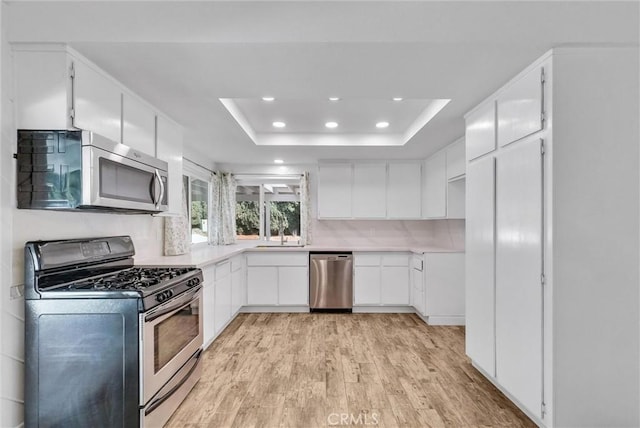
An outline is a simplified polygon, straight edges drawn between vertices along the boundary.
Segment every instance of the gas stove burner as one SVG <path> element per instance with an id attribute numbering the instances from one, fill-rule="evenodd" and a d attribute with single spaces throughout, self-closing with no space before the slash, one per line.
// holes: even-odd
<path id="1" fill-rule="evenodd" d="M 71 290 L 117 291 L 137 290 L 142 290 L 162 283 L 186 274 L 197 269 L 190 267 L 133 267 L 96 278 L 92 278 L 72 283 L 66 289 Z"/>

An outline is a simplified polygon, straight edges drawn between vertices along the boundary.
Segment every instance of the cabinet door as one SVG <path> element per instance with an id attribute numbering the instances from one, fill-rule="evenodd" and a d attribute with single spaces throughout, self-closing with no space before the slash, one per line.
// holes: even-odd
<path id="1" fill-rule="evenodd" d="M 471 359 L 490 375 L 495 377 L 495 277 L 494 273 L 495 227 L 495 158 L 489 157 L 468 164 L 466 175 L 467 190 L 466 195 L 465 259 L 466 309 L 466 353 Z"/>
<path id="2" fill-rule="evenodd" d="M 216 331 L 215 330 L 214 309 L 215 303 L 215 292 L 213 282 L 204 284 L 203 291 L 203 301 L 202 308 L 204 345 L 208 344 L 215 336 Z"/>
<path id="3" fill-rule="evenodd" d="M 378 305 L 381 303 L 380 288 L 381 283 L 380 268 L 379 266 L 356 266 L 354 269 L 354 305 Z"/>
<path id="4" fill-rule="evenodd" d="M 247 267 L 247 305 L 276 305 L 278 301 L 278 267 Z"/>
<path id="5" fill-rule="evenodd" d="M 383 266 L 381 269 L 381 276 L 380 299 L 381 304 L 392 305 L 409 305 L 409 268 L 406 266 Z"/>
<path id="6" fill-rule="evenodd" d="M 421 163 L 404 163 L 389 163 L 388 168 L 387 197 L 387 218 L 412 219 L 421 218 Z"/>
<path id="7" fill-rule="evenodd" d="M 149 106 L 136 97 L 124 91 L 122 102 L 122 143 L 130 147 L 152 156 L 156 156 L 156 146 L 155 142 L 156 138 L 156 120 L 155 111 Z"/>
<path id="8" fill-rule="evenodd" d="M 447 193 L 446 202 L 447 200 L 446 218 L 451 219 L 464 219 L 466 214 L 465 209 L 466 180 L 464 176 L 447 183 Z"/>
<path id="9" fill-rule="evenodd" d="M 308 272 L 307 267 L 279 267 L 278 292 L 278 303 L 281 305 L 308 305 Z"/>
<path id="10" fill-rule="evenodd" d="M 71 60 L 67 53 L 58 51 L 48 52 L 21 51 L 19 45 L 15 45 L 13 53 L 13 80 L 15 100 L 15 121 L 17 129 L 67 129 L 71 127 L 70 110 L 70 91 L 71 87 L 70 70 Z M 12 78 L 6 72 L 2 78 Z"/>
<path id="11" fill-rule="evenodd" d="M 423 213 L 424 218 L 444 218 L 446 215 L 446 188 L 447 184 L 446 173 L 446 152 L 441 151 L 428 158 L 425 162 L 424 174 Z"/>
<path id="12" fill-rule="evenodd" d="M 448 180 L 465 175 L 465 143 L 464 139 L 460 139 L 446 147 L 446 172 L 447 180 Z"/>
<path id="13" fill-rule="evenodd" d="M 358 218 L 386 218 L 386 180 L 387 174 L 386 167 L 386 163 L 374 164 L 363 163 L 363 164 L 356 163 L 353 167 L 353 217 Z"/>
<path id="14" fill-rule="evenodd" d="M 495 150 L 496 146 L 495 105 L 495 100 L 480 107 L 466 118 L 466 130 L 465 134 L 466 150 L 466 160 L 472 160 L 485 154 Z"/>
<path id="15" fill-rule="evenodd" d="M 344 164 L 333 164 L 319 165 L 318 169 L 319 173 L 318 178 L 318 218 L 352 218 L 352 168 L 351 164 Z"/>
<path id="16" fill-rule="evenodd" d="M 537 67 L 527 73 L 511 85 L 505 88 L 500 94 L 497 100 L 497 137 L 500 147 L 521 139 L 542 129 L 543 95 L 543 85 L 542 81 L 543 67 Z"/>
<path id="17" fill-rule="evenodd" d="M 244 305 L 247 303 L 245 302 L 246 294 L 245 292 L 246 288 L 244 278 L 244 270 L 239 270 L 232 272 L 231 281 L 232 290 L 231 293 L 231 313 L 234 314 Z"/>
<path id="18" fill-rule="evenodd" d="M 534 139 L 527 142 L 522 142 L 501 153 L 497 160 L 496 234 L 496 376 L 501 385 L 532 413 L 540 418 L 540 401 L 542 389 L 542 346 L 543 308 L 541 279 L 542 267 L 542 160 L 539 140 Z"/>
<path id="19" fill-rule="evenodd" d="M 104 75 L 98 72 L 80 60 L 73 60 L 75 75 L 73 82 L 75 116 L 73 120 L 73 125 L 78 128 L 94 132 L 119 143 L 121 142 L 121 91 L 119 86 L 113 81 Z"/>
<path id="20" fill-rule="evenodd" d="M 231 318 L 231 276 L 227 276 L 216 280 L 214 284 L 215 294 L 215 301 L 214 318 L 215 332 L 217 335 Z"/>
<path id="21" fill-rule="evenodd" d="M 416 269 L 412 269 L 411 272 L 412 287 L 411 304 L 420 314 L 425 315 L 425 304 L 424 295 L 423 276 L 423 272 Z"/>
<path id="22" fill-rule="evenodd" d="M 464 254 L 460 253 L 430 253 L 425 255 L 425 270 L 426 274 L 425 289 L 426 311 L 428 316 L 441 316 L 464 317 L 465 311 L 465 293 Z"/>
<path id="23" fill-rule="evenodd" d="M 173 214 L 180 214 L 182 207 L 182 187 L 183 161 L 182 157 L 183 153 L 183 131 L 181 126 L 162 115 L 157 115 L 157 141 L 156 152 L 158 158 L 168 163 L 168 185 L 166 190 L 168 193 L 168 213 Z"/>

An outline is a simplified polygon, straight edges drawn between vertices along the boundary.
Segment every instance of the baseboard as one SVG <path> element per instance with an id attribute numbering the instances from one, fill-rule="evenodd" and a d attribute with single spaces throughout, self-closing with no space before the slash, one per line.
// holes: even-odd
<path id="1" fill-rule="evenodd" d="M 444 326 L 465 326 L 465 316 L 426 316 L 426 321 L 429 325 Z"/>
<path id="2" fill-rule="evenodd" d="M 354 306 L 352 310 L 353 313 L 414 313 L 414 309 L 409 306 Z"/>
<path id="3" fill-rule="evenodd" d="M 310 312 L 309 306 L 244 306 L 238 311 L 241 313 L 306 313 Z"/>

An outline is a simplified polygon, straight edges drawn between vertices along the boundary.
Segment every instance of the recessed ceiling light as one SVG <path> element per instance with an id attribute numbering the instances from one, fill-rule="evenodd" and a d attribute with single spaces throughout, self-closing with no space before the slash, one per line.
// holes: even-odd
<path id="1" fill-rule="evenodd" d="M 285 162 L 281 159 L 275 159 L 274 162 L 276 164 L 282 164 Z"/>
<path id="2" fill-rule="evenodd" d="M 280 121 L 276 121 L 272 123 L 273 127 L 279 128 L 283 128 L 287 125 L 284 122 Z"/>
<path id="3" fill-rule="evenodd" d="M 325 127 L 332 129 L 338 127 L 338 123 L 333 121 L 330 121 L 325 123 Z"/>
<path id="4" fill-rule="evenodd" d="M 329 97 L 329 100 L 332 101 L 338 101 L 341 99 L 338 97 Z"/>
<path id="5" fill-rule="evenodd" d="M 389 126 L 389 122 L 383 121 L 376 123 L 376 127 L 379 128 L 387 128 Z"/>
<path id="6" fill-rule="evenodd" d="M 394 96 L 393 101 L 401 101 L 404 99 L 400 97 L 395 97 Z"/>
<path id="7" fill-rule="evenodd" d="M 265 101 L 270 102 L 275 100 L 275 98 L 273 97 L 262 97 L 262 100 Z"/>

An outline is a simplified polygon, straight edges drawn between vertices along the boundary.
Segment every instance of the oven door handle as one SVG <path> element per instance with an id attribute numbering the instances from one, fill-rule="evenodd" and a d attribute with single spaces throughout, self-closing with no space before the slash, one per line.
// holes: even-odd
<path id="1" fill-rule="evenodd" d="M 180 310 L 186 306 L 192 303 L 199 298 L 197 295 L 202 287 L 199 286 L 186 293 L 185 293 L 169 305 L 165 307 L 161 306 L 156 309 L 152 311 L 144 318 L 145 322 L 149 322 L 154 320 L 168 313 Z"/>
<path id="2" fill-rule="evenodd" d="M 192 356 L 190 361 L 193 362 L 191 367 L 187 373 L 182 379 L 170 388 L 167 392 L 163 394 L 162 388 L 159 393 L 160 396 L 156 399 L 150 402 L 149 405 L 145 411 L 145 415 L 149 414 L 163 403 L 169 398 L 187 381 L 198 366 L 203 350 L 199 349 L 194 356 Z M 168 382 L 166 386 L 170 385 L 173 379 Z"/>

